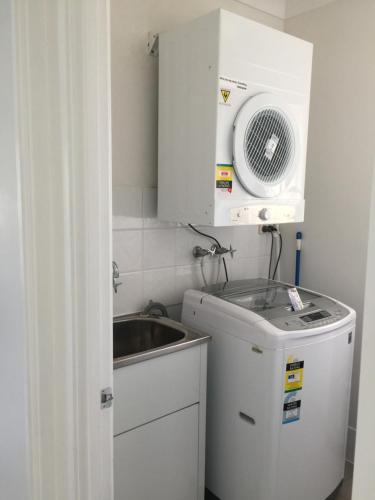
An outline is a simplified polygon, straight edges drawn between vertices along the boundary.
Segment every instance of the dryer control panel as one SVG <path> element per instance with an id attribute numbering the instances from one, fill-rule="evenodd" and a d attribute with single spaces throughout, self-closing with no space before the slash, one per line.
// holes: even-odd
<path id="1" fill-rule="evenodd" d="M 273 205 L 275 204 L 258 204 L 260 205 L 245 206 L 237 208 L 231 209 L 231 220 L 233 224 L 243 225 L 256 224 L 265 224 L 263 223 L 271 224 L 283 222 L 285 223 L 290 222 L 294 222 L 296 219 L 296 206 L 285 204 Z"/>

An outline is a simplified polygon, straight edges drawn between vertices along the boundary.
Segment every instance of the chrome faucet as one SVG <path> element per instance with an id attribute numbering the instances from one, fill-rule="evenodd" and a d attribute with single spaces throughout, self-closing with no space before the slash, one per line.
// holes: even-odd
<path id="1" fill-rule="evenodd" d="M 114 261 L 112 261 L 112 283 L 114 291 L 116 294 L 118 287 L 123 283 L 116 280 L 118 280 L 120 276 L 118 266 L 116 262 Z"/>

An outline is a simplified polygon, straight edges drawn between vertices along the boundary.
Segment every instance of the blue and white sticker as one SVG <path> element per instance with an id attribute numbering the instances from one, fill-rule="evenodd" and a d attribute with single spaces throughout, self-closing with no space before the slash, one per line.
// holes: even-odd
<path id="1" fill-rule="evenodd" d="M 284 397 L 283 410 L 283 419 L 282 424 L 288 424 L 294 422 L 299 421 L 301 417 L 301 406 L 302 404 L 300 396 L 300 392 L 296 391 L 287 393 Z"/>

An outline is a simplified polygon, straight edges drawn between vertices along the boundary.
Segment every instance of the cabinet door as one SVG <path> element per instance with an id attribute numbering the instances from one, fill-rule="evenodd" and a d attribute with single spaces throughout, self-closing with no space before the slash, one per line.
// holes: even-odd
<path id="1" fill-rule="evenodd" d="M 193 500 L 197 498 L 198 458 L 198 404 L 189 407 L 114 437 L 114 480 L 115 500 Z"/>
<path id="2" fill-rule="evenodd" d="M 196 403 L 199 401 L 200 379 L 201 347 L 200 345 L 186 349 L 114 370 L 114 436 L 119 434 Z"/>

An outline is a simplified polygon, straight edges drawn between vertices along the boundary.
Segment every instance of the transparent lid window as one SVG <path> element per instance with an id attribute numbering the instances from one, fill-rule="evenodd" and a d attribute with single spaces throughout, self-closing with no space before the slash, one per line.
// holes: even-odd
<path id="1" fill-rule="evenodd" d="M 260 279 L 242 280 L 238 281 L 207 288 L 206 291 L 227 301 L 260 314 L 279 308 L 292 310 L 291 302 L 289 298 L 288 289 L 293 287 L 270 280 Z M 310 307 L 318 295 L 299 289 L 300 296 L 305 308 Z"/>

